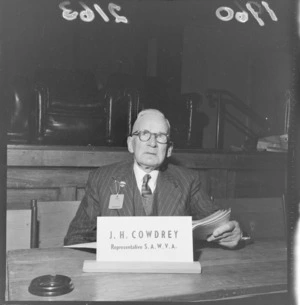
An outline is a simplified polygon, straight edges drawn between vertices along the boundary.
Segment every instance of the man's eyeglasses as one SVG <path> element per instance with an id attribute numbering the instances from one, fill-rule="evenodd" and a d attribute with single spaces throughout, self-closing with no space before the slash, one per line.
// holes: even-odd
<path id="1" fill-rule="evenodd" d="M 169 140 L 169 135 L 165 133 L 151 133 L 151 132 L 147 130 L 144 130 L 140 131 L 136 131 L 130 135 L 133 136 L 139 136 L 139 138 L 142 142 L 146 142 L 147 141 L 151 138 L 152 135 L 154 135 L 157 142 L 161 144 L 167 144 Z"/>

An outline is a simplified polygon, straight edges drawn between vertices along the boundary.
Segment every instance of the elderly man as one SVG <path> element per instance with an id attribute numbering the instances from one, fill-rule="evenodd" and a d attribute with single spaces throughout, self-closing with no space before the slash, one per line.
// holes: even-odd
<path id="1" fill-rule="evenodd" d="M 182 216 L 189 215 L 196 219 L 200 219 L 209 215 L 218 209 L 209 199 L 202 189 L 200 180 L 197 172 L 186 168 L 168 164 L 167 158 L 171 156 L 173 147 L 170 141 L 170 126 L 169 122 L 160 111 L 153 109 L 148 109 L 140 112 L 133 126 L 131 135 L 127 139 L 128 151 L 133 154 L 133 160 L 109 165 L 99 168 L 91 173 L 87 183 L 85 195 L 71 224 L 65 238 L 65 245 L 96 241 L 96 222 L 97 216 Z M 237 246 L 242 235 L 239 225 L 236 221 L 231 221 L 217 228 L 207 240 L 215 242 L 224 247 L 233 248 Z"/>

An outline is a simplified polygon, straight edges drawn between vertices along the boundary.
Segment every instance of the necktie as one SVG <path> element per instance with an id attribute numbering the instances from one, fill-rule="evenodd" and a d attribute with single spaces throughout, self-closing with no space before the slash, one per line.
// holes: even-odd
<path id="1" fill-rule="evenodd" d="M 151 176 L 148 174 L 146 174 L 143 178 L 142 191 L 141 189 L 142 193 L 142 196 L 145 197 L 146 197 L 152 194 L 152 192 L 148 184 L 149 179 L 150 181 Z"/>

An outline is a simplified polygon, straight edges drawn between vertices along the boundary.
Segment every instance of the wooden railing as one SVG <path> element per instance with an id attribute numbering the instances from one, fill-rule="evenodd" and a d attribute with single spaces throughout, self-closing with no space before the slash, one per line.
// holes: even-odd
<path id="1" fill-rule="evenodd" d="M 208 100 L 211 107 L 216 107 L 217 111 L 216 128 L 215 149 L 223 149 L 224 143 L 225 126 L 225 122 L 228 122 L 238 130 L 251 139 L 253 143 L 256 143 L 259 137 L 266 134 L 270 129 L 269 122 L 248 106 L 242 100 L 232 93 L 226 90 L 212 89 L 206 90 L 206 96 Z M 231 105 L 236 109 L 243 115 L 247 116 L 251 121 L 251 123 L 255 123 L 258 128 L 258 131 L 252 129 L 245 123 L 228 111 L 226 105 Z"/>

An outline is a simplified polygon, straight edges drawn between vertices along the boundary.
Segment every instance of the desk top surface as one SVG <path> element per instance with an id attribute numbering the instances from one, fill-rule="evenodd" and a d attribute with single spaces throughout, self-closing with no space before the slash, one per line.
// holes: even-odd
<path id="1" fill-rule="evenodd" d="M 85 251 L 66 248 L 32 249 L 28 250 L 16 250 L 8 252 L 7 260 L 8 276 L 8 300 L 13 301 L 39 300 L 50 301 L 130 301 L 134 300 L 145 301 L 149 300 L 168 301 L 189 301 L 228 298 L 278 292 L 283 292 L 287 290 L 287 251 L 286 244 L 281 241 L 258 241 L 240 250 L 226 250 L 219 248 L 204 248 L 196 250 L 202 267 L 202 274 L 146 274 L 112 273 L 86 273 L 82 271 L 83 261 L 96 259 L 96 255 Z M 62 274 L 70 277 L 75 287 L 73 291 L 65 295 L 54 297 L 41 297 L 30 294 L 28 288 L 33 278 L 48 274 Z"/>

